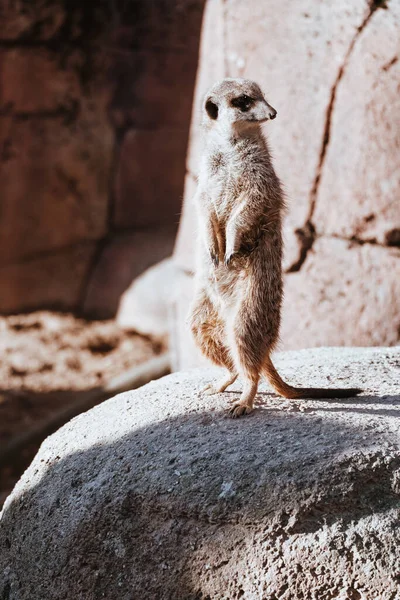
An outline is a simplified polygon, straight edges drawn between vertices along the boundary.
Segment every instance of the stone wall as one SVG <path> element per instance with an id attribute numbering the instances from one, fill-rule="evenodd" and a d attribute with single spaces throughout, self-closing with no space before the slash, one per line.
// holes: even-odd
<path id="1" fill-rule="evenodd" d="M 285 223 L 285 293 L 281 347 L 287 349 L 325 345 L 393 345 L 400 339 L 400 108 L 400 3 L 396 0 L 374 2 L 363 0 L 330 3 L 307 0 L 275 0 L 265 3 L 254 0 L 244 3 L 239 0 L 210 0 L 206 5 L 188 159 L 184 211 L 175 253 L 176 262 L 187 277 L 175 304 L 173 333 L 176 366 L 189 366 L 200 361 L 183 323 L 193 289 L 192 281 L 195 220 L 190 200 L 193 194 L 201 145 L 200 118 L 201 101 L 206 90 L 216 79 L 226 76 L 247 77 L 257 80 L 278 112 L 278 118 L 266 126 L 276 168 L 284 184 L 289 208 Z"/>
<path id="2" fill-rule="evenodd" d="M 73 0 L 3 0 L 0 5 L 0 312 L 5 313 L 46 307 L 79 310 L 91 315 L 105 317 L 115 312 L 121 294 L 137 274 L 172 251 L 182 198 L 186 153 L 203 5 L 203 0 L 100 0 L 96 3 Z"/>

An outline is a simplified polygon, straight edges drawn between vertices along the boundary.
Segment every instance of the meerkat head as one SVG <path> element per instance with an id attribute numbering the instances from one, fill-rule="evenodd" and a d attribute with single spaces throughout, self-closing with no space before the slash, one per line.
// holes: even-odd
<path id="1" fill-rule="evenodd" d="M 234 129 L 238 131 L 253 128 L 268 120 L 276 118 L 277 112 L 266 100 L 258 84 L 250 80 L 242 79 L 234 79 L 228 78 L 219 82 L 212 87 L 206 95 L 204 103 L 203 122 L 206 128 L 217 127 Z"/>

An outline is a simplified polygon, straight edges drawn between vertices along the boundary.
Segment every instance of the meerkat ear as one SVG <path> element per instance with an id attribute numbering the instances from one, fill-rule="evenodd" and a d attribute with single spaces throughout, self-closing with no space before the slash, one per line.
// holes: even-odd
<path id="1" fill-rule="evenodd" d="M 218 105 L 214 103 L 211 99 L 206 100 L 205 108 L 207 113 L 211 119 L 216 120 L 218 117 Z"/>

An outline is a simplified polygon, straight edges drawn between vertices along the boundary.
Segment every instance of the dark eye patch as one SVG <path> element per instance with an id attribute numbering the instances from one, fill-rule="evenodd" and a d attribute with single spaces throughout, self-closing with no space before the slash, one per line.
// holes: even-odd
<path id="1" fill-rule="evenodd" d="M 211 101 L 210 97 L 206 102 L 205 107 L 206 111 L 211 119 L 216 120 L 218 117 L 218 105 Z"/>
<path id="2" fill-rule="evenodd" d="M 249 110 L 250 108 L 254 103 L 254 99 L 253 99 L 246 95 L 242 95 L 240 96 L 231 100 L 231 105 L 236 108 L 238 108 L 242 111 L 245 112 Z"/>

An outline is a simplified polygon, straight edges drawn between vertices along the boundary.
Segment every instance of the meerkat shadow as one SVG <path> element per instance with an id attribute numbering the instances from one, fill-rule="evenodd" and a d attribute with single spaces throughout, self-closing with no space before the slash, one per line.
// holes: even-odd
<path id="1" fill-rule="evenodd" d="M 363 391 L 358 395 L 346 398 L 323 398 L 325 397 L 310 399 L 287 399 L 273 391 L 266 391 L 262 390 L 257 392 L 254 403 L 255 409 L 269 410 L 280 409 L 279 407 L 283 405 L 290 410 L 304 408 L 304 412 L 316 411 L 333 412 L 350 411 L 365 414 L 400 417 L 395 407 L 400 406 L 400 395 L 379 395 L 363 394 Z M 233 399 L 232 396 L 239 396 L 241 392 L 240 388 L 234 388 L 221 393 L 227 396 L 230 403 Z"/>
<path id="2" fill-rule="evenodd" d="M 365 415 L 400 418 L 398 408 L 400 405 L 400 395 L 375 395 L 367 394 L 354 397 L 344 398 L 325 398 L 298 400 L 289 400 L 279 396 L 272 392 L 258 392 L 254 404 L 255 409 L 271 413 L 272 412 L 284 410 L 288 412 L 317 413 L 356 413 L 361 415 Z"/>

